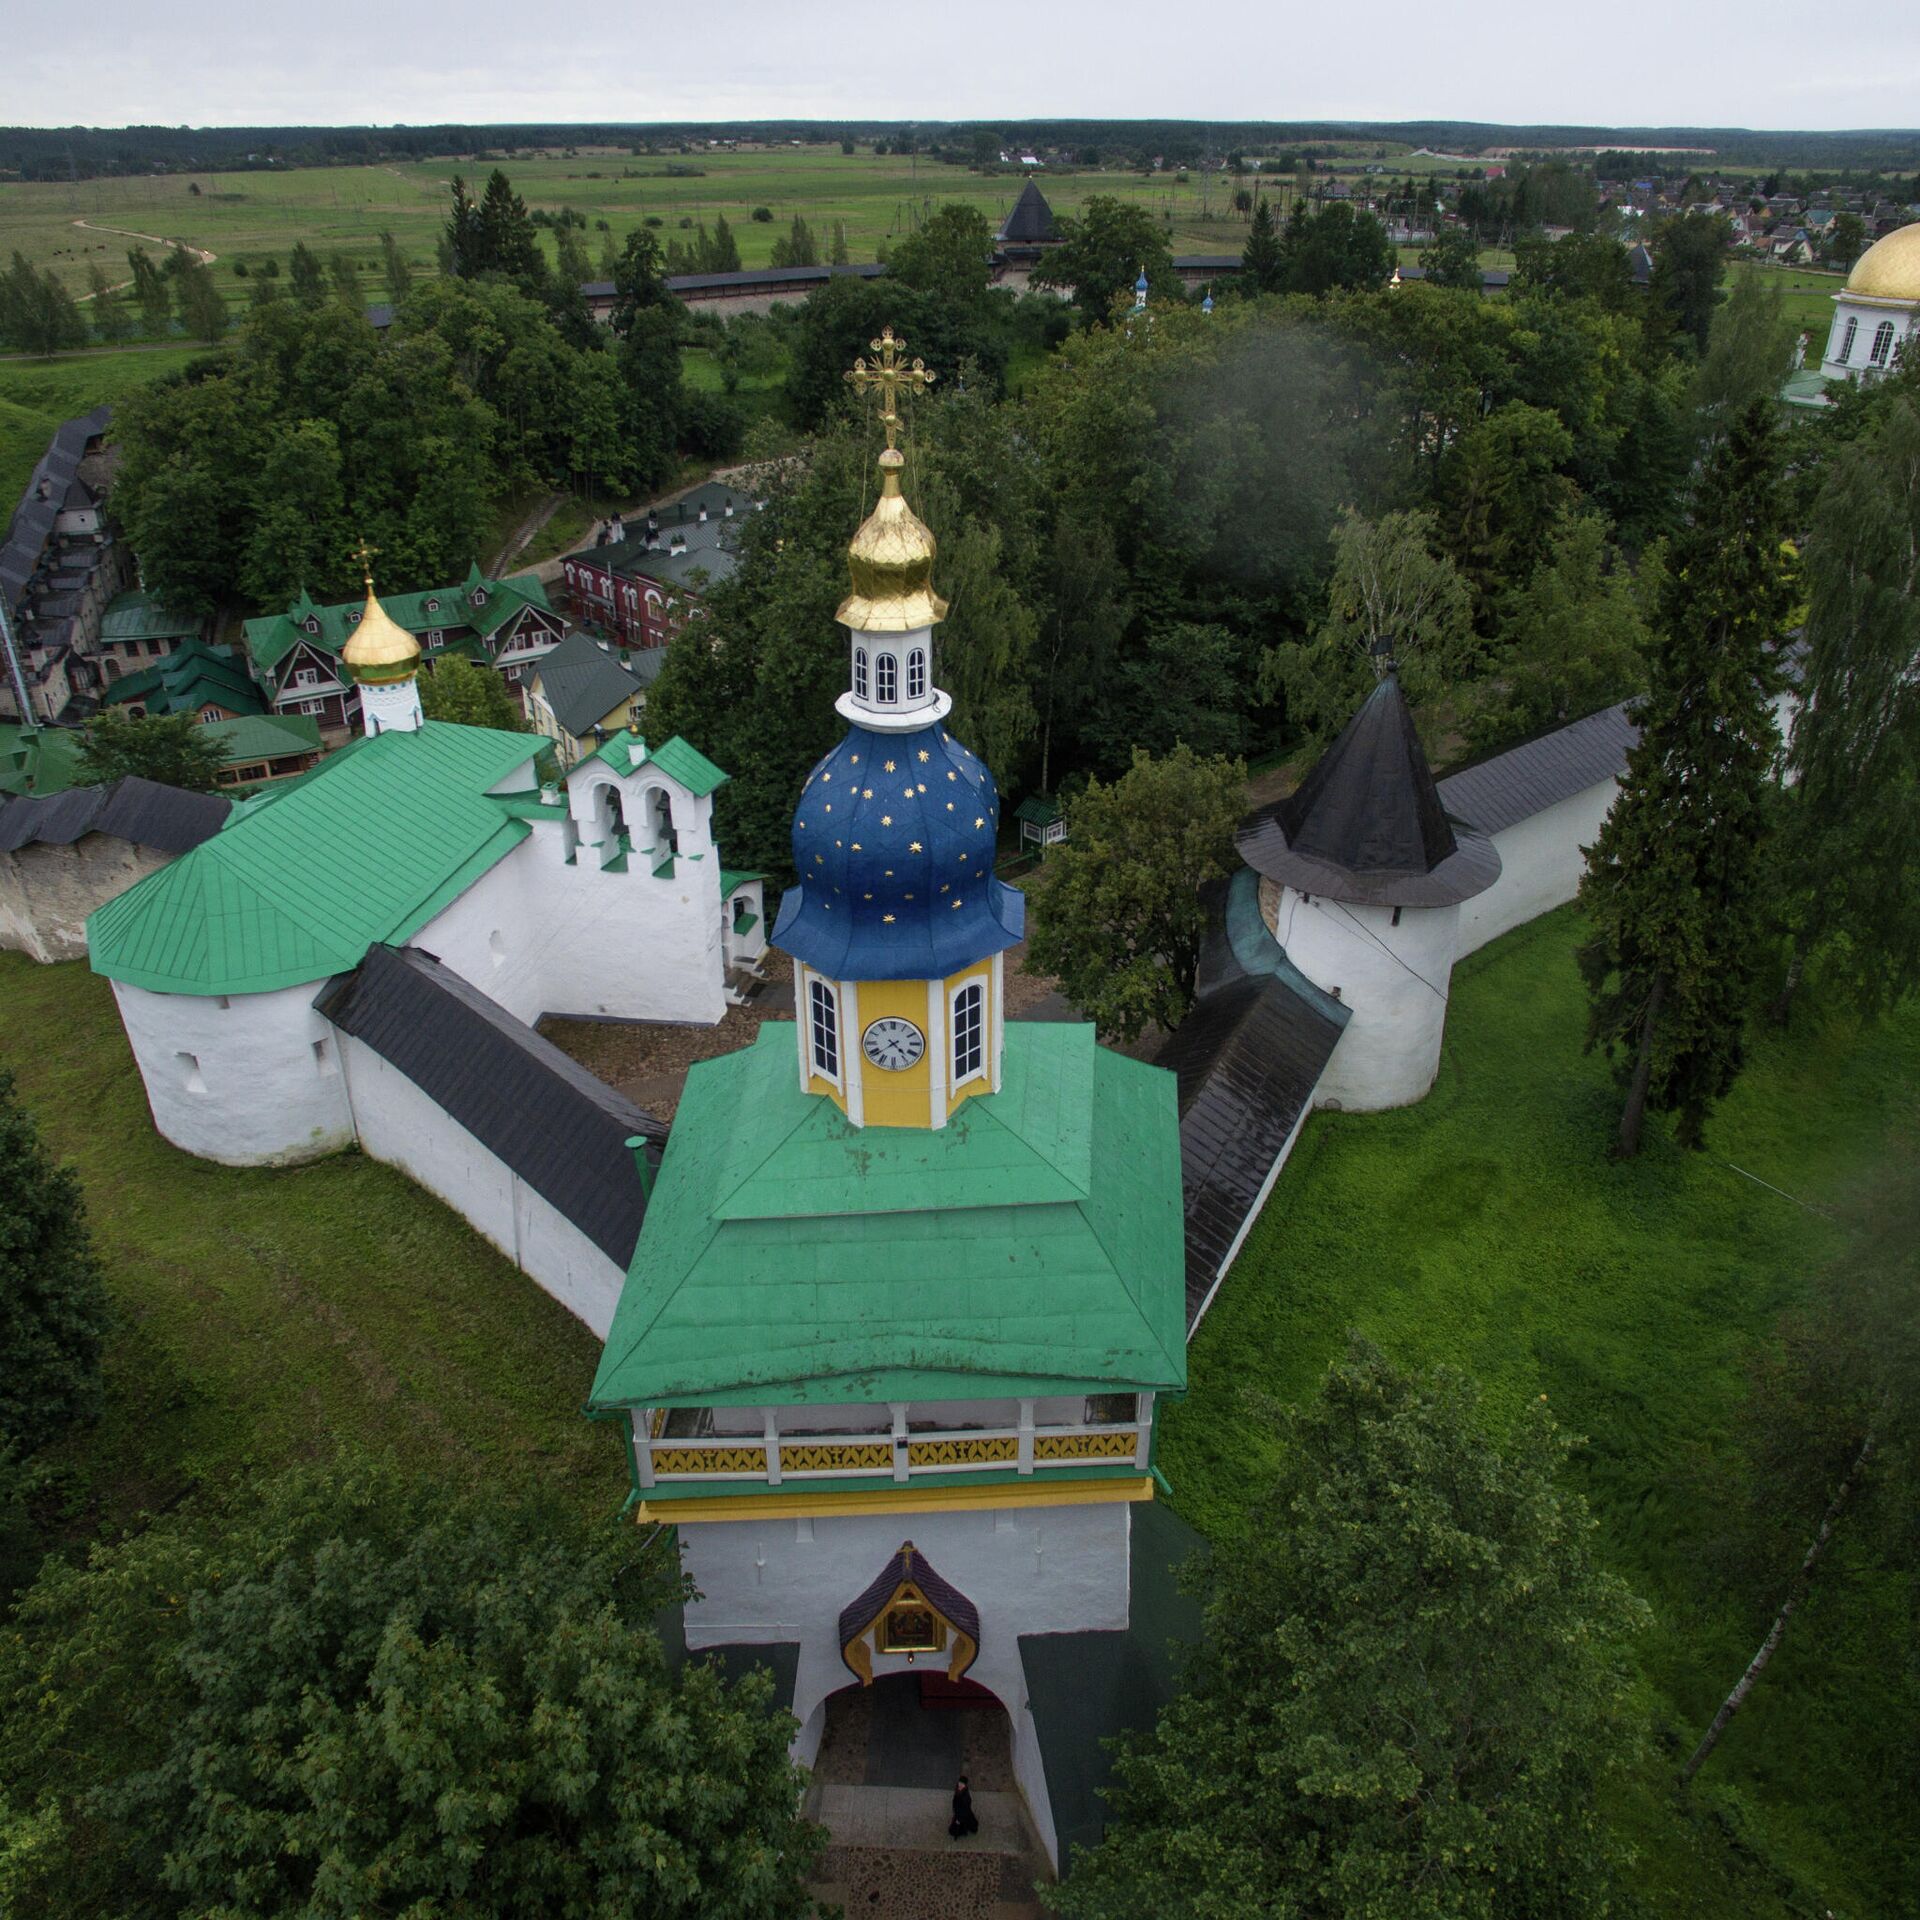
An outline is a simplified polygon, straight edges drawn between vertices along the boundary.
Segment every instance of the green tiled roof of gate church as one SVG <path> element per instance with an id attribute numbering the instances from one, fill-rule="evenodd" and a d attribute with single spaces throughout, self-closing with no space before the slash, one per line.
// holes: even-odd
<path id="1" fill-rule="evenodd" d="M 255 993 L 317 981 L 358 965 L 371 943 L 401 944 L 530 832 L 526 822 L 510 817 L 487 791 L 530 762 L 540 741 L 534 737 L 429 720 L 417 733 L 394 731 L 356 742 L 270 795 L 270 803 L 235 810 L 224 830 L 96 910 L 87 923 L 93 969 L 119 982 L 166 992 L 206 995 Z"/>
<path id="2" fill-rule="evenodd" d="M 1171 1075 L 1096 1047 L 1090 1026 L 1018 1022 L 1007 1027 L 1002 1090 L 965 1101 L 942 1130 L 852 1126 L 831 1102 L 799 1089 L 791 1025 L 764 1024 L 753 1047 L 692 1069 L 590 1399 L 595 1406 L 857 1402 L 1183 1388 L 1185 1380 L 1183 1248 L 1175 1083 Z"/>

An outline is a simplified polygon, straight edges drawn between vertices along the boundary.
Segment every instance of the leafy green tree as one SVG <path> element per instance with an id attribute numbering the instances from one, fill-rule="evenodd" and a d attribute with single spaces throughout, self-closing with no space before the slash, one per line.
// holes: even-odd
<path id="1" fill-rule="evenodd" d="M 440 659 L 419 681 L 422 708 L 427 718 L 511 732 L 528 731 L 524 708 L 497 670 L 453 654 Z"/>
<path id="2" fill-rule="evenodd" d="M 194 792 L 212 793 L 227 762 L 221 743 L 190 714 L 139 717 L 119 705 L 102 708 L 87 725 L 76 769 L 81 784 L 103 784 L 131 775 Z"/>
<path id="3" fill-rule="evenodd" d="M 1605 522 L 1591 514 L 1571 518 L 1554 533 L 1545 559 L 1501 607 L 1499 677 L 1467 721 L 1470 740 L 1477 751 L 1488 752 L 1598 710 L 1644 687 L 1649 610 L 1656 602 L 1664 580 L 1664 556 L 1657 546 L 1644 555 L 1637 578 L 1609 544 Z"/>
<path id="4" fill-rule="evenodd" d="M 101 1357 L 111 1314 L 103 1277 L 88 1235 L 85 1203 L 77 1175 L 52 1159 L 32 1115 L 19 1103 L 12 1074 L 0 1068 L 0 1353 L 0 1457 L 27 1458 L 77 1423 L 93 1419 L 101 1403 Z"/>
<path id="5" fill-rule="evenodd" d="M 836 220 L 833 224 L 830 257 L 830 264 L 837 266 L 843 266 L 850 263 L 849 245 L 844 221 Z"/>
<path id="6" fill-rule="evenodd" d="M 1790 370 L 1794 326 L 1786 314 L 1780 280 L 1749 273 L 1740 276 L 1713 315 L 1707 347 L 1695 379 L 1695 398 L 1711 432 L 1721 431 L 1758 399 L 1775 397 Z"/>
<path id="7" fill-rule="evenodd" d="M 1482 284 L 1478 245 L 1473 234 L 1462 226 L 1444 228 L 1421 254 L 1421 264 L 1427 282 L 1432 285 L 1477 294 L 1481 292 Z"/>
<path id="8" fill-rule="evenodd" d="M 1083 730 L 1102 767 L 1125 768 L 1136 746 L 1158 756 L 1184 742 L 1200 755 L 1238 757 L 1247 747 L 1247 688 L 1257 668 L 1253 644 L 1221 622 L 1173 621 L 1149 624 L 1115 660 L 1098 688 Z"/>
<path id="9" fill-rule="evenodd" d="M 1771 701 L 1780 682 L 1775 658 L 1793 591 L 1785 554 L 1778 446 L 1767 402 L 1743 415 L 1701 473 L 1688 522 L 1676 537 L 1649 656 L 1649 690 L 1636 709 L 1640 730 L 1617 798 L 1589 855 L 1579 898 L 1593 930 L 1578 952 L 1591 1008 L 1587 1044 L 1607 1053 L 1626 1089 L 1617 1149 L 1627 1157 L 1638 1151 L 1647 1107 L 1677 1113 L 1680 1144 L 1699 1147 L 1706 1117 L 1737 1077 L 1756 958 L 1764 944 L 1772 765 L 1779 745 Z"/>
<path id="10" fill-rule="evenodd" d="M 1572 507 L 1578 491 L 1562 470 L 1573 458 L 1573 438 L 1555 412 L 1516 400 L 1503 405 L 1463 434 L 1443 468 L 1440 530 L 1446 545 L 1474 597 L 1475 619 L 1485 631 L 1502 594 L 1523 583 L 1544 551 L 1554 525 Z"/>
<path id="11" fill-rule="evenodd" d="M 0 1770 L 21 1809 L 58 1828 L 63 1845 L 35 1850 L 21 1868 L 21 1909 L 51 1916 L 200 1914 L 340 1920 L 379 1911 L 584 1920 L 614 1912 L 722 1920 L 796 1920 L 811 1910 L 803 1883 L 822 1836 L 797 1817 L 804 1778 L 786 1756 L 793 1721 L 775 1711 L 764 1673 L 731 1686 L 705 1661 L 671 1670 L 650 1618 L 676 1595 L 670 1555 L 644 1560 L 636 1528 L 571 1520 L 562 1502 L 529 1507 L 352 1465 L 276 1479 L 227 1516 L 190 1509 L 97 1551 L 85 1567 L 48 1563 L 0 1647 Z"/>
<path id="12" fill-rule="evenodd" d="M 1423 705 L 1462 677 L 1474 653 L 1469 589 L 1449 558 L 1437 551 L 1437 528 L 1429 512 L 1390 513 L 1373 522 L 1349 510 L 1331 534 L 1335 558 L 1323 621 L 1308 642 L 1284 642 L 1263 655 L 1259 689 L 1267 699 L 1285 695 L 1289 720 L 1317 739 L 1328 739 L 1345 724 L 1391 661 L 1412 703 Z"/>
<path id="13" fill-rule="evenodd" d="M 496 168 L 489 176 L 472 230 L 477 247 L 462 270 L 464 278 L 493 273 L 502 274 L 529 292 L 541 288 L 547 279 L 546 267 L 528 209 L 503 170 Z"/>
<path id="14" fill-rule="evenodd" d="M 1374 216 L 1345 202 L 1332 202 L 1309 216 L 1297 202 L 1281 238 L 1286 291 L 1320 296 L 1336 290 L 1365 291 L 1383 288 L 1392 276 L 1396 258 L 1384 225 Z"/>
<path id="15" fill-rule="evenodd" d="M 1284 1467 L 1239 1540 L 1200 1569 L 1205 1634 L 1156 1730 L 1124 1747 L 1106 1841 L 1077 1860 L 1050 1904 L 1073 1920 L 1131 1920 L 1146 1912 L 1192 1920 L 1321 1920 L 1367 1915 L 1398 1920 L 1595 1920 L 1614 1912 L 1623 1854 L 1600 1807 L 1600 1788 L 1634 1751 L 1627 1650 L 1647 1611 L 1597 1560 L 1586 1502 L 1565 1483 L 1571 1443 L 1542 1402 L 1529 1406 L 1501 1445 L 1488 1438 L 1476 1388 L 1450 1367 L 1416 1377 L 1356 1340 L 1308 1407 L 1278 1410 Z"/>
<path id="16" fill-rule="evenodd" d="M 1245 804 L 1245 764 L 1221 758 L 1203 759 L 1183 743 L 1159 760 L 1137 749 L 1130 770 L 1110 786 L 1095 779 L 1068 806 L 1069 841 L 1051 857 L 1046 882 L 1030 893 L 1029 966 L 1057 977 L 1066 996 L 1110 1040 L 1135 1040 L 1150 1022 L 1174 1029 L 1191 1006 L 1208 915 L 1199 890 L 1233 870 L 1233 835 Z"/>
<path id="17" fill-rule="evenodd" d="M 363 305 L 356 262 L 351 256 L 338 249 L 329 255 L 327 270 L 333 297 L 349 310 L 359 312 Z"/>
<path id="18" fill-rule="evenodd" d="M 1649 289 L 1652 307 L 1677 334 L 1691 341 L 1696 351 L 1705 355 L 1709 345 L 1714 313 L 1719 303 L 1731 235 L 1726 221 L 1720 216 L 1696 212 L 1668 217 L 1654 228 L 1650 243 L 1653 260 Z"/>
<path id="19" fill-rule="evenodd" d="M 1572 233 L 1551 241 L 1540 235 L 1521 235 L 1515 242 L 1515 264 L 1512 291 L 1518 294 L 1545 293 L 1592 301 L 1608 312 L 1625 313 L 1637 297 L 1626 248 L 1617 240 L 1602 234 Z"/>
<path id="20" fill-rule="evenodd" d="M 125 305 L 102 265 L 96 261 L 89 265 L 90 296 L 87 307 L 87 317 L 95 338 L 105 344 L 114 345 L 124 342 L 129 335 L 130 325 Z"/>
<path id="21" fill-rule="evenodd" d="M 389 302 L 396 308 L 405 301 L 411 291 L 413 278 L 411 265 L 404 250 L 390 230 L 384 229 L 379 234 L 384 282 Z"/>
<path id="22" fill-rule="evenodd" d="M 1144 207 L 1103 194 L 1090 197 L 1077 216 L 1057 216 L 1058 241 L 1032 276 L 1036 285 L 1066 288 L 1088 320 L 1106 321 L 1116 300 L 1131 292 L 1140 273 L 1146 272 L 1151 292 L 1171 298 L 1180 291 L 1165 230 Z"/>
<path id="23" fill-rule="evenodd" d="M 347 555 L 353 543 L 337 428 L 325 420 L 303 419 L 270 435 L 263 449 L 252 490 L 251 525 L 239 585 L 248 600 L 259 606 L 284 607 L 310 583 L 323 592 L 348 576 Z"/>
<path id="24" fill-rule="evenodd" d="M 1242 255 L 1241 286 L 1252 292 L 1274 294 L 1285 290 L 1286 272 L 1270 201 L 1262 194 L 1253 210 L 1247 242 Z"/>
<path id="25" fill-rule="evenodd" d="M 1857 212 L 1849 210 L 1837 214 L 1831 223 L 1824 242 L 1823 251 L 1828 261 L 1843 269 L 1850 268 L 1865 248 L 1867 235 L 1864 222 Z"/>
<path id="26" fill-rule="evenodd" d="M 717 213 L 711 245 L 710 257 L 712 264 L 708 270 L 714 272 L 737 272 L 742 270 L 742 263 L 736 238 L 723 212 Z"/>
<path id="27" fill-rule="evenodd" d="M 317 254 L 302 241 L 296 242 L 289 259 L 289 281 L 292 297 L 298 304 L 310 308 L 318 307 L 326 298 L 326 281 L 325 270 Z"/>
<path id="28" fill-rule="evenodd" d="M 140 310 L 143 329 L 147 334 L 164 338 L 171 332 L 172 298 L 159 267 L 142 246 L 129 249 L 127 257 L 132 277 L 133 300 Z"/>
<path id="29" fill-rule="evenodd" d="M 180 313 L 181 329 L 188 337 L 211 343 L 222 338 L 228 329 L 228 312 L 211 270 L 203 261 L 191 260 L 182 265 L 175 279 L 175 291 Z"/>
<path id="30" fill-rule="evenodd" d="M 993 234 L 979 209 L 959 203 L 946 203 L 894 246 L 888 262 L 888 278 L 924 294 L 956 314 L 975 319 L 985 311 Z"/>
<path id="31" fill-rule="evenodd" d="M 771 263 L 773 267 L 813 267 L 821 264 L 818 243 L 807 222 L 797 213 L 793 218 L 788 234 L 775 242 L 772 250 Z"/>
<path id="32" fill-rule="evenodd" d="M 1920 658 L 1920 373 L 1905 370 L 1874 397 L 1876 421 L 1864 436 L 1834 453 L 1815 506 L 1806 544 L 1806 653 L 1788 764 L 1780 866 L 1790 957 L 1775 1016 L 1785 1019 L 1811 956 L 1821 952 L 1836 980 L 1863 1011 L 1876 1014 L 1920 986 L 1920 685 L 1914 669 Z"/>

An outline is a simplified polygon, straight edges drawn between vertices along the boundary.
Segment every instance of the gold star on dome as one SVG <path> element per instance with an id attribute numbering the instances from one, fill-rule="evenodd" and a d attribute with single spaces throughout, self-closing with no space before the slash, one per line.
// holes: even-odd
<path id="1" fill-rule="evenodd" d="M 860 757 L 857 754 L 850 756 L 850 765 L 858 765 Z"/>
<path id="2" fill-rule="evenodd" d="M 890 913 L 883 914 L 883 924 L 894 924 L 896 916 Z"/>
<path id="3" fill-rule="evenodd" d="M 914 792 L 914 787 L 910 784 L 902 789 L 903 798 L 912 799 Z"/>
<path id="4" fill-rule="evenodd" d="M 889 760 L 884 763 L 883 770 L 890 774 L 896 771 L 896 762 Z"/>
<path id="5" fill-rule="evenodd" d="M 920 762 L 924 763 L 928 761 L 930 757 L 929 751 L 923 748 L 918 751 L 917 757 Z"/>
<path id="6" fill-rule="evenodd" d="M 959 910 L 964 903 L 960 898 L 956 898 L 952 903 L 953 910 Z"/>
<path id="7" fill-rule="evenodd" d="M 830 772 L 824 772 L 821 776 L 822 782 L 830 782 L 832 776 Z"/>
<path id="8" fill-rule="evenodd" d="M 911 901 L 914 897 L 913 893 L 906 892 L 903 897 L 907 900 Z"/>
<path id="9" fill-rule="evenodd" d="M 922 843 L 915 841 L 910 844 L 909 851 L 916 854 L 923 851 Z"/>
<path id="10" fill-rule="evenodd" d="M 966 853 L 962 851 L 958 857 L 961 862 L 964 863 L 968 857 Z"/>
<path id="11" fill-rule="evenodd" d="M 871 799 L 873 796 L 873 791 L 870 787 L 862 790 L 862 799 Z"/>
<path id="12" fill-rule="evenodd" d="M 855 842 L 852 847 L 852 850 L 857 851 L 862 851 L 861 843 Z"/>
<path id="13" fill-rule="evenodd" d="M 985 825 L 984 817 L 976 817 L 974 824 L 976 831 Z"/>
<path id="14" fill-rule="evenodd" d="M 832 803 L 825 803 L 824 810 L 829 812 L 832 811 Z"/>
<path id="15" fill-rule="evenodd" d="M 815 855 L 816 864 L 824 864 L 824 857 L 819 855 Z"/>
<path id="16" fill-rule="evenodd" d="M 956 772 L 952 770 L 948 770 L 946 777 L 951 781 L 956 780 L 957 776 Z"/>
<path id="17" fill-rule="evenodd" d="M 924 794 L 926 790 L 925 783 L 920 783 L 916 789 L 918 793 Z"/>
<path id="18" fill-rule="evenodd" d="M 881 816 L 881 824 L 884 826 L 890 826 L 892 822 L 890 814 Z"/>

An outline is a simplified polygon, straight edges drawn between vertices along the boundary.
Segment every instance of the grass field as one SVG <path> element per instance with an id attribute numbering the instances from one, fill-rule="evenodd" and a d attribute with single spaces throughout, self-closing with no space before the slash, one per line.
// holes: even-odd
<path id="1" fill-rule="evenodd" d="M 1784 314 L 1796 329 L 1809 334 L 1809 360 L 1817 364 L 1833 318 L 1833 296 L 1844 285 L 1845 274 L 1743 259 L 1730 265 L 1730 276 L 1750 276 L 1781 288 Z"/>
<path id="2" fill-rule="evenodd" d="M 180 368 L 209 351 L 203 347 L 182 347 L 81 354 L 46 360 L 0 360 L 0 514 L 11 513 L 58 424 Z"/>
<path id="3" fill-rule="evenodd" d="M 0 1064 L 13 1070 L 55 1151 L 77 1167 L 121 1322 L 109 1348 L 107 1416 L 69 1455 L 77 1524 L 111 1525 L 173 1498 L 190 1485 L 322 1456 L 346 1439 L 463 1480 L 535 1490 L 594 1514 L 616 1510 L 628 1490 L 625 1459 L 614 1431 L 580 1414 L 599 1348 L 591 1334 L 439 1202 L 394 1171 L 352 1151 L 300 1169 L 228 1169 L 181 1153 L 157 1137 L 107 983 L 80 962 L 44 968 L 15 953 L 0 953 Z"/>
<path id="4" fill-rule="evenodd" d="M 247 282 L 233 275 L 233 263 L 285 257 L 295 242 L 357 258 L 373 298 L 377 296 L 377 234 L 390 228 L 420 268 L 430 267 L 446 215 L 453 162 L 0 185 L 0 258 L 19 248 L 34 262 L 54 267 L 78 294 L 96 260 L 121 279 L 132 238 L 82 227 L 125 229 L 213 251 L 216 280 L 231 299 L 244 297 Z M 764 265 L 795 214 L 805 216 L 825 247 L 834 221 L 844 221 L 853 259 L 869 259 L 926 213 L 950 199 L 976 205 L 996 226 L 1021 189 L 1013 174 L 984 175 L 909 156 L 842 155 L 835 145 L 694 157 L 670 163 L 701 170 L 697 177 L 668 177 L 666 157 L 631 158 L 622 151 L 521 157 L 501 162 L 532 209 L 578 208 L 591 222 L 606 219 L 617 241 L 649 215 L 662 220 L 661 239 L 678 237 L 680 220 L 711 222 L 724 211 L 747 266 Z M 1231 181 L 1217 175 L 1157 176 L 1090 171 L 1043 175 L 1043 186 L 1056 211 L 1071 213 L 1093 194 L 1110 194 L 1142 204 L 1167 223 L 1177 251 L 1239 251 L 1247 223 L 1230 210 Z M 465 164 L 470 183 L 483 183 L 491 163 Z M 586 242 L 596 261 L 605 237 L 590 224 Z M 761 205 L 774 215 L 768 224 L 752 220 Z"/>
<path id="5" fill-rule="evenodd" d="M 1874 1685 L 1858 1644 L 1876 1601 L 1840 1564 L 1830 1569 L 1683 1812 L 1667 1783 L 1759 1640 L 1751 1619 L 1694 1575 L 1694 1556 L 1710 1527 L 1679 1471 L 1690 1449 L 1724 1432 L 1743 1354 L 1836 1243 L 1827 1219 L 1731 1170 L 1728 1161 L 1818 1207 L 1834 1201 L 1873 1164 L 1891 1130 L 1920 1121 L 1920 1009 L 1887 1028 L 1864 1032 L 1841 1018 L 1756 1043 L 1752 1065 L 1710 1130 L 1710 1154 L 1682 1156 L 1661 1132 L 1635 1163 L 1605 1157 L 1618 1106 L 1602 1065 L 1580 1053 L 1584 1001 L 1570 953 L 1577 925 L 1569 909 L 1517 932 L 1456 970 L 1443 1073 L 1425 1103 L 1390 1115 L 1314 1117 L 1191 1350 L 1191 1396 L 1166 1417 L 1161 1458 L 1183 1512 L 1215 1537 L 1228 1536 L 1276 1457 L 1249 1395 L 1304 1398 L 1353 1327 L 1405 1362 L 1458 1364 L 1480 1377 L 1496 1421 L 1542 1393 L 1587 1444 L 1577 1468 L 1608 1558 L 1653 1605 L 1658 1621 L 1641 1652 L 1651 1752 L 1622 1812 L 1643 1854 L 1638 1878 L 1653 1910 L 1703 1920 L 1751 1920 L 1825 1911 L 1849 1920 L 1901 1910 L 1873 1847 L 1885 1813 L 1872 1784 L 1895 1730 L 1874 1723 Z"/>

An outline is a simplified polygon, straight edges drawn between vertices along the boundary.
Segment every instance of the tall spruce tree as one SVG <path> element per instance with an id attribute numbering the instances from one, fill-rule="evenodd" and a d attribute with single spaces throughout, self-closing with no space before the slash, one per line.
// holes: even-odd
<path id="1" fill-rule="evenodd" d="M 1775 656 L 1793 590 L 1785 537 L 1779 455 L 1769 402 L 1759 402 L 1740 416 L 1699 477 L 1688 524 L 1676 539 L 1649 658 L 1649 690 L 1635 710 L 1642 735 L 1630 755 L 1622 789 L 1590 853 L 1579 897 L 1594 929 L 1578 954 L 1590 1001 L 1588 1043 L 1614 1060 L 1626 1094 L 1617 1140 L 1622 1156 L 1638 1152 L 1647 1108 L 1677 1113 L 1680 1144 L 1698 1148 L 1706 1116 L 1740 1071 L 1749 996 L 1765 935 L 1773 763 L 1780 745 L 1771 702 L 1781 683 Z"/>
<path id="2" fill-rule="evenodd" d="M 1789 765 L 1781 864 L 1790 953 L 1775 1016 L 1785 1018 L 1811 955 L 1823 951 L 1834 979 L 1871 1015 L 1920 986 L 1920 565 L 1920 367 L 1899 377 L 1881 397 L 1878 424 L 1835 456 L 1815 507 L 1807 545 L 1807 652 Z"/>
<path id="3" fill-rule="evenodd" d="M 0 1356 L 0 1458 L 29 1456 L 77 1420 L 91 1418 L 98 1408 L 101 1390 L 100 1361 L 110 1311 L 103 1280 L 89 1240 L 80 1183 L 72 1171 L 57 1164 L 42 1142 L 34 1118 L 17 1102 L 12 1074 L 0 1070 Z"/>
<path id="4" fill-rule="evenodd" d="M 1274 222 L 1271 203 L 1261 195 L 1254 210 L 1247 242 L 1242 254 L 1242 285 L 1261 293 L 1277 293 L 1284 290 L 1286 275 L 1285 263 Z"/>

